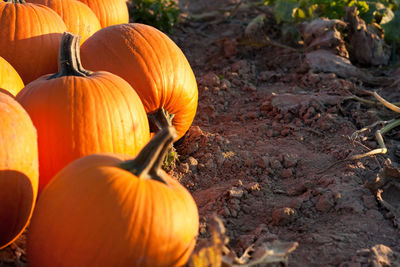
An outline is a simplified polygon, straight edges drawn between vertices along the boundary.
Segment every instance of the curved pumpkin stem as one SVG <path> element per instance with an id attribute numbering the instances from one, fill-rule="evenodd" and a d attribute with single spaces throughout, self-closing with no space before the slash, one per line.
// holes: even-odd
<path id="1" fill-rule="evenodd" d="M 19 4 L 26 4 L 26 1 L 24 0 L 5 0 L 4 2 L 8 3 Z"/>
<path id="2" fill-rule="evenodd" d="M 152 113 L 148 114 L 148 118 L 150 127 L 150 131 L 156 133 L 167 127 L 172 126 L 172 122 L 175 115 L 176 114 L 171 114 L 162 107 L 156 111 Z"/>
<path id="3" fill-rule="evenodd" d="M 126 170 L 131 172 L 137 176 L 143 179 L 151 179 L 159 181 L 163 183 L 167 184 L 163 178 L 163 174 L 161 171 L 161 166 L 164 158 L 172 143 L 176 139 L 177 135 L 176 131 L 174 127 L 171 126 L 163 129 L 155 135 L 141 151 L 135 159 L 126 161 L 121 163 L 120 167 Z"/>
<path id="4" fill-rule="evenodd" d="M 79 35 L 75 35 L 68 32 L 64 32 L 61 40 L 59 52 L 58 67 L 58 72 L 48 78 L 50 79 L 48 80 L 65 76 L 79 76 L 84 77 L 91 76 L 92 72 L 84 69 L 81 63 L 80 54 L 80 41 L 81 37 Z"/>

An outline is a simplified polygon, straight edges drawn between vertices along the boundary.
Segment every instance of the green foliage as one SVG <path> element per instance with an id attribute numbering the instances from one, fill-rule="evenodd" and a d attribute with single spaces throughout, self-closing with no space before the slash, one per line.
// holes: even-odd
<path id="1" fill-rule="evenodd" d="M 385 32 L 385 40 L 390 43 L 400 43 L 400 11 L 398 10 L 393 13 L 393 17 L 385 20 L 382 20 L 382 24 L 381 25 Z"/>
<path id="2" fill-rule="evenodd" d="M 275 18 L 278 23 L 291 23 L 306 20 L 310 20 L 317 17 L 324 17 L 332 19 L 342 19 L 345 15 L 345 7 L 356 6 L 360 17 L 368 23 L 374 22 L 378 23 L 393 10 L 399 9 L 400 0 L 373 0 L 369 1 L 347 0 L 270 0 L 265 0 L 264 4 L 269 5 L 273 4 L 274 8 Z"/>
<path id="3" fill-rule="evenodd" d="M 400 43 L 400 13 L 399 8 L 400 4 L 400 0 L 372 0 L 368 1 L 348 0 L 264 0 L 264 5 L 274 5 L 274 15 L 277 23 L 283 24 L 283 29 L 292 29 L 298 22 L 311 20 L 318 17 L 325 17 L 331 19 L 343 19 L 345 16 L 345 7 L 357 6 L 358 14 L 366 23 L 377 23 L 381 25 L 385 32 L 385 41 L 392 43 Z"/>
<path id="4" fill-rule="evenodd" d="M 174 25 L 178 22 L 178 18 L 180 11 L 175 1 L 173 0 L 130 0 L 130 16 L 134 22 L 141 23 L 153 26 L 166 33 L 171 32 Z"/>
<path id="5" fill-rule="evenodd" d="M 173 147 L 171 147 L 168 151 L 163 161 L 162 168 L 164 171 L 168 172 L 174 168 L 176 167 L 176 163 L 179 162 L 179 158 L 178 153 L 177 153 L 175 148 Z"/>

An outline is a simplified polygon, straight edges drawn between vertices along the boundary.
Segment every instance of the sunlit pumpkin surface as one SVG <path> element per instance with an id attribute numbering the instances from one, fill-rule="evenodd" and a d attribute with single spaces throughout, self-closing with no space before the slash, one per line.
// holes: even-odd
<path id="1" fill-rule="evenodd" d="M 7 62 L 4 58 L 0 57 L 0 92 L 4 92 L 6 91 L 12 95 L 15 96 L 24 86 L 24 84 L 21 78 L 14 68 Z"/>
<path id="2" fill-rule="evenodd" d="M 129 15 L 127 5 L 125 0 L 78 0 L 91 8 L 97 16 L 101 24 L 102 28 L 113 25 L 125 23 L 129 23 Z"/>
<path id="3" fill-rule="evenodd" d="M 57 71 L 57 53 L 62 34 L 67 29 L 60 16 L 48 7 L 29 3 L 22 4 L 20 3 L 14 4 L 10 2 L 6 2 L 0 1 L 0 56 L 9 62 L 16 70 L 26 84 L 43 75 Z M 19 0 L 12 0 L 17 2 Z"/>
<path id="4" fill-rule="evenodd" d="M 126 156 L 106 154 L 94 154 L 79 159 L 70 164 L 59 173 L 44 190 L 40 196 L 30 228 L 28 239 L 28 259 L 30 266 L 169 266 L 181 266 L 186 262 L 194 247 L 199 225 L 197 207 L 190 193 L 177 181 L 161 170 L 159 172 L 166 183 L 151 179 L 144 175 L 137 176 L 119 167 Z"/>
<path id="5" fill-rule="evenodd" d="M 81 2 L 76 0 L 26 0 L 29 2 L 37 4 L 41 4 L 47 6 L 56 12 L 63 20 L 69 32 L 77 34 L 81 37 L 81 44 L 89 37 L 98 30 L 101 29 L 100 21 L 98 19 L 96 15 L 88 6 Z"/>
<path id="6" fill-rule="evenodd" d="M 38 186 L 38 152 L 36 131 L 26 111 L 10 96 L 0 92 L 0 188 L 0 248 L 9 244 L 19 236 L 27 225 L 35 204 Z"/>
<path id="7" fill-rule="evenodd" d="M 196 80 L 192 70 L 185 56 L 178 46 L 166 35 L 151 26 L 135 23 L 109 26 L 97 32 L 84 42 L 81 48 L 82 63 L 90 69 L 95 70 L 107 70 L 125 79 L 138 93 L 145 107 L 147 113 L 152 113 L 163 107 L 167 111 L 174 116 L 172 123 L 178 133 L 178 138 L 182 137 L 189 128 L 194 118 L 197 109 L 198 93 Z"/>

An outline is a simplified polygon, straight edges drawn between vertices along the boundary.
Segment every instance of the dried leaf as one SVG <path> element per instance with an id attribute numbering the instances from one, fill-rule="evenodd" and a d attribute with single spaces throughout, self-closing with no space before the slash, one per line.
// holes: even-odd
<path id="1" fill-rule="evenodd" d="M 239 259 L 232 250 L 231 252 L 226 246 L 229 240 L 225 235 L 225 228 L 220 218 L 215 216 L 208 225 L 209 230 L 211 233 L 211 240 L 204 241 L 199 245 L 189 261 L 189 267 L 240 267 L 263 266 L 271 266 L 271 264 L 278 264 L 286 266 L 288 261 L 288 254 L 295 250 L 298 246 L 298 242 L 283 242 L 277 241 L 270 243 L 263 243 L 255 249 L 253 244 L 247 249 Z"/>
<path id="2" fill-rule="evenodd" d="M 375 25 L 375 29 L 368 27 L 364 20 L 361 19 L 357 14 L 357 8 L 353 6 L 346 9 L 346 20 L 349 24 L 349 31 L 348 36 L 350 43 L 350 47 L 355 49 L 349 50 L 352 60 L 353 60 L 361 64 L 368 65 L 387 65 L 389 61 L 391 52 L 389 47 L 384 41 L 381 37 L 380 29 L 379 25 Z"/>
<path id="3" fill-rule="evenodd" d="M 304 43 L 304 48 L 305 52 L 308 52 L 319 49 L 323 49 L 331 51 L 336 54 L 346 58 L 349 56 L 340 32 L 336 28 L 346 28 L 346 23 L 340 20 L 334 19 L 319 18 L 312 21 L 308 23 L 307 22 L 303 23 L 299 26 L 299 30 L 302 36 Z"/>
<path id="4" fill-rule="evenodd" d="M 252 256 L 251 261 L 246 264 L 242 265 L 235 265 L 232 267 L 238 267 L 238 266 L 242 267 L 261 266 L 267 266 L 273 264 L 279 264 L 284 266 L 288 266 L 288 255 L 295 250 L 298 246 L 298 242 L 286 242 L 277 241 L 270 243 L 266 243 L 259 247 L 257 249 Z"/>
<path id="5" fill-rule="evenodd" d="M 227 240 L 225 236 L 225 228 L 220 218 L 214 216 L 208 226 L 211 233 L 211 240 L 207 241 L 201 243 L 191 257 L 189 261 L 189 266 L 194 267 L 222 267 L 222 259 L 223 249 Z"/>

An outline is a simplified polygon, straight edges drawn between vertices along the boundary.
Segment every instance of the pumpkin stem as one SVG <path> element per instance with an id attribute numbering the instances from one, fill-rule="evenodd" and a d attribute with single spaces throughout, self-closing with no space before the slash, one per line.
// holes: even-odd
<path id="1" fill-rule="evenodd" d="M 140 152 L 135 159 L 126 161 L 121 163 L 120 167 L 135 174 L 138 177 L 145 179 L 151 179 L 159 181 L 163 183 L 167 184 L 163 177 L 161 177 L 165 174 L 161 171 L 161 166 L 166 154 L 174 140 L 176 139 L 177 135 L 176 131 L 174 127 L 170 126 L 163 129 L 156 134 Z"/>
<path id="2" fill-rule="evenodd" d="M 162 107 L 152 113 L 148 114 L 149 125 L 150 127 L 150 131 L 156 133 L 160 131 L 162 129 L 172 126 L 172 121 L 175 115 L 176 114 L 171 114 Z"/>
<path id="3" fill-rule="evenodd" d="M 81 63 L 80 54 L 80 41 L 81 37 L 79 35 L 75 35 L 68 32 L 64 32 L 61 41 L 59 51 L 58 68 L 58 72 L 48 78 L 50 79 L 48 80 L 65 76 L 79 76 L 84 77 L 91 76 L 92 72 L 84 69 Z"/>
<path id="4" fill-rule="evenodd" d="M 26 1 L 24 0 L 5 0 L 3 1 L 7 3 L 18 4 L 26 4 Z"/>

